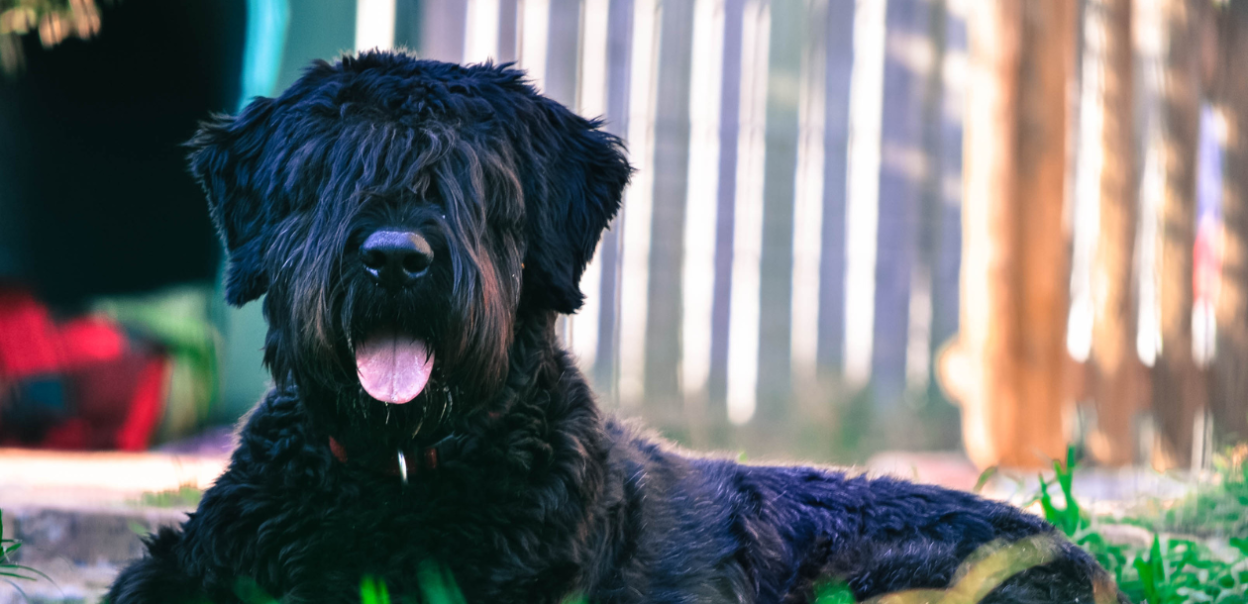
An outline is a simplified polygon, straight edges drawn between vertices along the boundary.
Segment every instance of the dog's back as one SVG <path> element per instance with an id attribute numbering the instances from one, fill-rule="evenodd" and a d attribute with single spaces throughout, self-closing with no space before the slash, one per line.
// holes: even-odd
<path id="1" fill-rule="evenodd" d="M 648 552 L 645 567 L 657 570 L 657 582 L 711 585 L 736 597 L 715 601 L 807 602 L 821 589 L 845 589 L 860 600 L 903 591 L 956 589 L 976 602 L 1116 602 L 1117 589 L 1090 556 L 1066 540 L 1046 521 L 1011 506 L 962 492 L 886 477 L 874 478 L 824 468 L 744 465 L 725 459 L 683 457 L 667 448 L 613 425 L 619 453 L 615 463 L 638 512 L 636 522 L 647 526 L 636 535 Z"/>

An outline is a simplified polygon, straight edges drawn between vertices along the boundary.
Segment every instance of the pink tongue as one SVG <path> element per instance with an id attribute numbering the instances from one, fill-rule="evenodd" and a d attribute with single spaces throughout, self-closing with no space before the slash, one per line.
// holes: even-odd
<path id="1" fill-rule="evenodd" d="M 410 337 L 387 332 L 381 332 L 375 334 L 357 346 L 355 352 L 358 376 L 361 384 L 368 394 L 375 399 L 388 403 L 401 404 L 409 402 L 418 396 L 428 382 L 433 365 L 433 354 L 427 348 L 424 342 Z"/>

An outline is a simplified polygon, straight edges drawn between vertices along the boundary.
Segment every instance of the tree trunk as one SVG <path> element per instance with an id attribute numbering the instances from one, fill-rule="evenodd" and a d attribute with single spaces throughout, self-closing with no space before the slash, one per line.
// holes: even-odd
<path id="1" fill-rule="evenodd" d="M 1160 253 L 1158 280 L 1161 350 L 1153 370 L 1153 412 L 1158 424 L 1153 463 L 1158 469 L 1186 467 L 1191 463 L 1195 417 L 1205 409 L 1206 388 L 1203 373 L 1196 365 L 1192 345 L 1193 266 L 1196 208 L 1196 173 L 1201 91 L 1201 68 L 1198 31 L 1201 6 L 1210 4 L 1204 0 L 1162 0 L 1165 42 L 1162 59 L 1163 75 L 1160 148 L 1163 181 L 1158 249 Z"/>
<path id="2" fill-rule="evenodd" d="M 1221 10 L 1218 19 L 1218 69 L 1214 92 L 1215 100 L 1227 125 L 1223 176 L 1224 184 L 1222 201 L 1224 228 L 1222 278 L 1216 312 L 1218 335 L 1216 354 L 1211 370 L 1210 404 L 1219 435 L 1225 442 L 1248 440 L 1248 78 L 1242 73 L 1244 57 L 1248 57 L 1248 1 L 1235 0 Z"/>
<path id="3" fill-rule="evenodd" d="M 961 327 L 956 343 L 943 355 L 940 374 L 944 385 L 962 406 L 965 445 L 972 460 L 981 466 L 1041 467 L 1063 454 L 1067 439 L 1063 419 L 1069 404 L 1063 389 L 1066 355 L 1064 339 L 1069 287 L 1067 234 L 1062 219 L 1066 188 L 1068 92 L 1073 68 L 1076 12 L 1074 0 L 1000 0 L 974 3 L 969 19 L 970 61 L 965 146 Z"/>
<path id="4" fill-rule="evenodd" d="M 1142 407 L 1140 381 L 1144 376 L 1135 351 L 1135 308 L 1133 292 L 1133 263 L 1135 232 L 1138 221 L 1133 126 L 1133 85 L 1132 0 L 1094 0 L 1088 4 L 1085 22 L 1085 52 L 1098 54 L 1091 63 L 1099 68 L 1083 74 L 1084 82 L 1097 88 L 1101 128 L 1099 134 L 1102 160 L 1099 178 L 1099 236 L 1092 266 L 1093 336 L 1087 376 L 1089 392 L 1095 404 L 1096 422 L 1087 442 L 1090 455 L 1100 464 L 1120 466 L 1132 464 L 1136 448 L 1133 427 L 1134 416 Z"/>

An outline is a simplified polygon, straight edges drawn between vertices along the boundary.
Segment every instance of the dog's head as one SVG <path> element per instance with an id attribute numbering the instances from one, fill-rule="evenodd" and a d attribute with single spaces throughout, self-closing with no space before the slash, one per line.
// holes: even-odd
<path id="1" fill-rule="evenodd" d="M 620 140 L 531 89 L 518 70 L 492 65 L 465 66 L 418 60 L 400 53 L 370 52 L 334 63 L 318 62 L 278 98 L 257 98 L 238 115 L 206 123 L 190 143 L 192 172 L 202 183 L 230 260 L 224 289 L 227 301 L 237 306 L 267 294 L 264 307 L 269 326 L 264 359 L 279 384 L 292 380 L 328 420 L 381 433 L 413 432 L 452 395 L 457 407 L 488 400 L 506 380 L 514 325 L 527 314 L 576 311 L 583 299 L 577 284 L 604 228 L 616 213 L 630 173 Z"/>

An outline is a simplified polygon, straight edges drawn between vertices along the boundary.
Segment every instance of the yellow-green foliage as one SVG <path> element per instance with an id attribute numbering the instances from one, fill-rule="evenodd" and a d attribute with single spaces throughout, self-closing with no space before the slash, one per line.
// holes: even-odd
<path id="1" fill-rule="evenodd" d="M 1064 466 L 1054 462 L 1056 478 L 1067 503 L 1059 508 L 1049 496 L 1048 487 L 1051 483 L 1041 478 L 1040 500 L 1046 519 L 1063 530 L 1073 541 L 1093 555 L 1113 576 L 1119 587 L 1132 601 L 1150 604 L 1184 604 L 1202 602 L 1217 604 L 1248 604 L 1248 541 L 1241 536 L 1217 537 L 1199 540 L 1161 531 L 1155 532 L 1150 547 L 1110 542 L 1097 528 L 1111 522 L 1125 523 L 1137 526 L 1164 526 L 1164 522 L 1147 518 L 1103 519 L 1091 517 L 1079 508 L 1072 486 L 1072 479 L 1076 466 L 1074 454 L 1071 450 Z M 1248 497 L 1237 499 L 1225 489 L 1244 488 L 1232 477 L 1223 476 L 1212 492 L 1207 490 L 1195 499 L 1197 506 L 1202 501 L 1217 500 L 1219 507 L 1227 516 L 1239 520 L 1248 510 Z M 1209 517 L 1210 522 L 1220 522 L 1224 517 Z"/>

